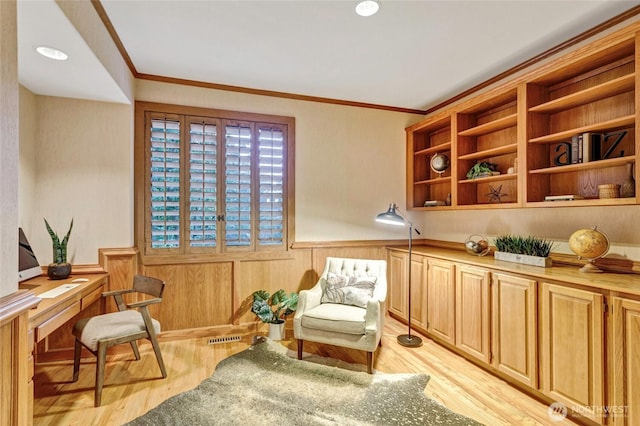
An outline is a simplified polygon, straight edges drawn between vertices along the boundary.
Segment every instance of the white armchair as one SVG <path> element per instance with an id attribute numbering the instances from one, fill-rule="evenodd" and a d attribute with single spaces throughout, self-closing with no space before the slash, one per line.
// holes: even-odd
<path id="1" fill-rule="evenodd" d="M 372 374 L 373 366 L 373 355 L 380 343 L 383 330 L 383 322 L 385 314 L 385 303 L 387 291 L 386 268 L 386 260 L 353 259 L 328 257 L 322 274 L 314 287 L 300 292 L 298 306 L 294 319 L 294 335 L 298 342 L 298 359 L 302 359 L 303 345 L 305 340 L 367 351 L 367 371 Z"/>

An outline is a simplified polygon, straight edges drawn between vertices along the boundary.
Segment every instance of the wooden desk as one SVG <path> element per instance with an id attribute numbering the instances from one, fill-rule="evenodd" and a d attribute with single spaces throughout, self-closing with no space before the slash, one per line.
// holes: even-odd
<path id="1" fill-rule="evenodd" d="M 39 342 L 55 330 L 100 298 L 108 279 L 108 273 L 99 274 L 74 274 L 63 280 L 51 280 L 46 276 L 35 277 L 20 284 L 20 289 L 28 289 L 34 292 L 36 297 L 61 285 L 70 284 L 74 280 L 80 278 L 88 279 L 87 282 L 78 283 L 78 286 L 52 299 L 42 299 L 37 308 L 29 311 L 29 330 L 33 331 L 35 342 Z"/>
<path id="2" fill-rule="evenodd" d="M 101 293 L 105 291 L 109 273 L 100 273 L 98 274 L 75 274 L 64 280 L 51 280 L 46 276 L 35 277 L 20 284 L 20 290 L 27 290 L 36 297 L 61 285 L 70 284 L 74 279 L 83 278 L 88 280 L 56 297 L 51 299 L 41 299 L 36 308 L 29 310 L 27 324 L 27 356 L 19 361 L 24 363 L 20 371 L 26 371 L 26 384 L 18 384 L 19 390 L 25 385 L 27 390 L 25 394 L 26 404 L 17 404 L 19 410 L 26 409 L 27 413 L 22 413 L 18 418 L 23 419 L 16 424 L 32 424 L 33 420 L 34 362 L 34 349 L 36 344 L 64 325 L 76 315 L 101 298 Z"/>

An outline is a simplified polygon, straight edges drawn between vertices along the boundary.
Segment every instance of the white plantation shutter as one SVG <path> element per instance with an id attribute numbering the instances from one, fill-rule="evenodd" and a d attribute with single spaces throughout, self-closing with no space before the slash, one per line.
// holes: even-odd
<path id="1" fill-rule="evenodd" d="M 188 255 L 199 261 L 198 255 L 251 252 L 255 251 L 272 252 L 287 250 L 288 197 L 289 178 L 286 171 L 293 166 L 287 164 L 288 130 L 293 124 L 293 118 L 239 113 L 223 112 L 221 117 L 208 113 L 217 111 L 186 107 L 168 106 L 166 112 L 158 111 L 158 104 L 153 104 L 154 110 L 137 111 L 144 119 L 144 130 L 137 126 L 136 141 L 144 134 L 144 152 L 144 163 L 144 179 L 137 173 L 136 182 L 144 183 L 144 234 L 137 233 L 138 238 L 143 237 L 144 256 L 173 256 Z M 273 123 L 264 121 L 265 117 L 274 119 Z"/>
<path id="2" fill-rule="evenodd" d="M 251 171 L 252 163 L 252 129 L 247 123 L 227 124 L 225 128 L 225 238 L 225 246 L 230 247 L 247 247 L 251 246 L 252 230 L 251 224 L 252 206 L 252 175 Z"/>
<path id="3" fill-rule="evenodd" d="M 151 122 L 150 155 L 151 228 L 151 248 L 178 248 L 180 244 L 180 132 L 180 121 L 161 119 L 153 119 Z"/>
<path id="4" fill-rule="evenodd" d="M 258 179 L 259 187 L 258 242 L 259 246 L 283 245 L 284 217 L 284 134 L 281 128 L 262 126 L 258 129 Z"/>
<path id="5" fill-rule="evenodd" d="M 190 121 L 189 162 L 189 247 L 217 247 L 217 133 L 217 127 L 215 123 L 208 123 L 204 121 Z"/>

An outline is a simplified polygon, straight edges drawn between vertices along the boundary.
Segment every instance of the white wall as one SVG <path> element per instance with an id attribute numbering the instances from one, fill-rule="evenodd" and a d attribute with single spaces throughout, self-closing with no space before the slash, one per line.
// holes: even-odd
<path id="1" fill-rule="evenodd" d="M 36 97 L 31 91 L 20 85 L 19 126 L 19 199 L 18 207 L 19 219 L 19 225 L 28 237 L 36 232 L 36 223 L 34 214 L 36 205 Z M 40 223 L 37 224 L 39 231 Z"/>
<path id="2" fill-rule="evenodd" d="M 30 211 L 21 213 L 21 221 L 29 224 L 28 237 L 41 264 L 46 265 L 52 261 L 51 240 L 46 230 L 43 218 L 47 219 L 56 233 L 62 238 L 66 232 L 72 218 L 74 223 L 68 247 L 69 261 L 74 264 L 96 264 L 98 260 L 98 249 L 109 247 L 128 247 L 132 245 L 133 190 L 131 183 L 132 166 L 131 162 L 132 114 L 130 105 L 41 96 L 35 96 L 36 102 L 35 122 L 31 124 L 35 129 L 35 201 Z M 21 187 L 21 195 L 27 205 L 33 186 Z M 26 136 L 21 134 L 21 140 L 25 142 Z"/>
<path id="3" fill-rule="evenodd" d="M 17 228 L 18 222 L 18 188 L 17 181 L 19 176 L 18 165 L 19 152 L 18 147 L 18 107 L 19 103 L 17 57 L 17 10 L 15 1 L 0 1 L 0 155 L 0 220 L 0 298 L 17 290 L 18 284 L 17 270 L 16 266 L 18 262 Z"/>
<path id="4" fill-rule="evenodd" d="M 418 115 L 262 96 L 138 80 L 136 91 L 136 100 L 289 116 L 296 118 L 295 186 L 295 240 L 299 242 L 386 239 L 406 238 L 405 234 L 396 228 L 375 223 L 374 218 L 376 214 L 387 209 L 390 202 L 405 204 L 405 127 L 423 118 Z"/>

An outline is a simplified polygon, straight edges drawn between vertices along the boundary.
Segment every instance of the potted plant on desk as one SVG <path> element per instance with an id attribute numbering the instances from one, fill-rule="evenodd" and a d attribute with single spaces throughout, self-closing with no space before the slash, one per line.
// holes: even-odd
<path id="1" fill-rule="evenodd" d="M 258 290 L 253 293 L 253 301 L 251 311 L 264 323 L 269 323 L 269 338 L 272 340 L 281 340 L 284 336 L 285 317 L 295 312 L 297 308 L 298 300 L 298 295 L 293 292 L 288 295 L 282 288 L 272 295 L 263 290 Z"/>
<path id="2" fill-rule="evenodd" d="M 44 220 L 47 230 L 52 239 L 53 255 L 53 259 L 52 263 L 48 265 L 47 272 L 49 278 L 53 280 L 65 279 L 71 274 L 71 264 L 67 262 L 67 245 L 73 225 L 73 218 L 71 221 L 69 229 L 62 241 L 60 241 L 59 237 L 53 230 L 45 218 Z"/>

